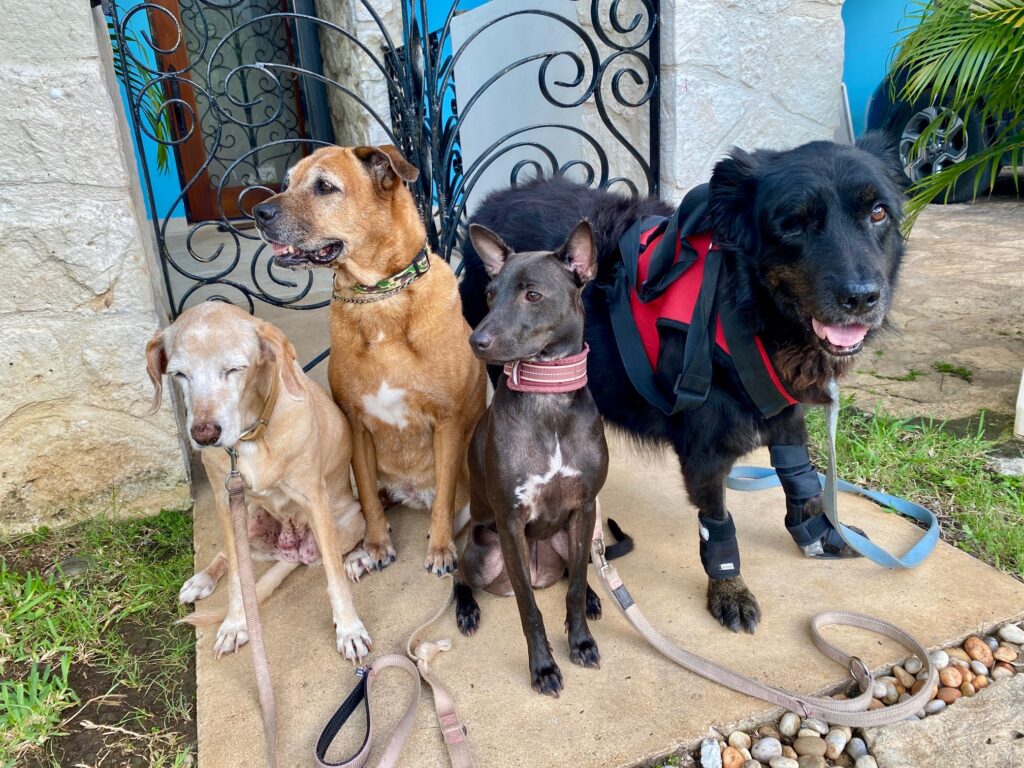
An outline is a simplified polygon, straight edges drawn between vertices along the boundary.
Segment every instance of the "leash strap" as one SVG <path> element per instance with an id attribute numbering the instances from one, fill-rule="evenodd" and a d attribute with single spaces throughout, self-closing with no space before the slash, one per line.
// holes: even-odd
<path id="1" fill-rule="evenodd" d="M 232 468 L 225 482 L 228 495 L 242 599 L 263 722 L 268 763 L 269 768 L 276 768 L 276 706 L 263 636 L 255 585 L 248 530 L 247 510 L 244 495 L 244 478 L 235 467 L 235 456 L 232 452 Z"/>
<path id="2" fill-rule="evenodd" d="M 838 385 L 833 379 L 829 385 L 830 402 L 825 408 L 829 450 L 829 461 L 826 475 L 817 474 L 823 489 L 823 504 L 826 517 L 845 543 L 863 556 L 884 567 L 906 569 L 916 567 L 932 552 L 939 538 L 940 526 L 936 515 L 921 505 L 886 493 L 863 488 L 837 478 L 836 437 L 840 403 Z M 870 540 L 866 536 L 840 521 L 837 502 L 838 491 L 850 492 L 864 497 L 926 525 L 927 529 L 914 545 L 901 556 L 894 555 Z M 774 469 L 758 467 L 734 467 L 726 481 L 727 488 L 739 491 L 755 491 L 780 486 L 780 481 Z"/>
<path id="3" fill-rule="evenodd" d="M 446 639 L 422 642 L 413 647 L 418 635 L 431 625 L 448 609 L 452 599 L 451 589 L 444 604 L 431 618 L 412 633 L 406 647 L 407 656 L 392 654 L 384 656 L 357 671 L 361 679 L 326 725 L 316 744 L 316 763 L 319 768 L 362 768 L 368 758 L 373 745 L 373 729 L 370 702 L 370 690 L 379 672 L 389 667 L 399 667 L 414 679 L 414 692 L 409 705 L 390 737 L 376 768 L 394 768 L 398 763 L 402 750 L 412 731 L 419 703 L 421 677 L 431 687 L 436 715 L 452 768 L 475 768 L 466 737 L 466 729 L 459 718 L 451 694 L 435 675 L 430 663 L 439 653 L 450 649 L 450 642 Z M 326 753 L 346 722 L 357 709 L 360 703 L 364 704 L 366 720 L 365 733 L 361 748 L 352 756 L 338 763 L 327 762 Z"/>
<path id="4" fill-rule="evenodd" d="M 600 583 L 633 628 L 658 651 L 672 662 L 711 681 L 752 697 L 784 707 L 805 717 L 816 717 L 833 724 L 855 727 L 871 727 L 906 719 L 923 708 L 930 698 L 932 686 L 937 684 L 937 672 L 930 660 L 926 650 L 914 637 L 895 625 L 874 617 L 848 611 L 827 611 L 813 616 L 810 627 L 813 641 L 822 653 L 848 669 L 861 688 L 861 693 L 855 698 L 843 700 L 797 694 L 756 681 L 675 645 L 656 630 L 647 620 L 612 565 L 606 560 L 603 532 L 597 531 L 592 543 L 592 561 Z M 820 631 L 825 627 L 837 625 L 860 628 L 894 640 L 911 650 L 920 658 L 927 672 L 927 684 L 904 702 L 876 710 L 868 710 L 872 697 L 873 675 L 858 657 L 850 655 L 824 638 Z"/>

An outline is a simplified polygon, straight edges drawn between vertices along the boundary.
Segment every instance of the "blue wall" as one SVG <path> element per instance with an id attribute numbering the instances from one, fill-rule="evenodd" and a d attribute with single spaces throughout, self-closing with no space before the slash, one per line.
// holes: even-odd
<path id="1" fill-rule="evenodd" d="M 846 0 L 843 5 L 842 13 L 845 29 L 845 57 L 843 78 L 847 88 L 854 131 L 857 136 L 863 132 L 867 106 L 872 93 L 885 76 L 894 53 L 894 47 L 910 29 L 912 22 L 905 19 L 905 12 L 914 10 L 916 4 L 907 0 Z"/>

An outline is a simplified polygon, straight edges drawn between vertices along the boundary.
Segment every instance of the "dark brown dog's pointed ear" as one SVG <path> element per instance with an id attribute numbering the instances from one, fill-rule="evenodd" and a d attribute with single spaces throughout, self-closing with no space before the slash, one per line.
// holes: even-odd
<path id="1" fill-rule="evenodd" d="M 596 277 L 597 267 L 597 250 L 592 228 L 589 221 L 584 219 L 572 231 L 564 244 L 555 251 L 556 256 L 560 259 L 566 268 L 573 272 L 582 285 Z"/>
<path id="2" fill-rule="evenodd" d="M 418 178 L 419 172 L 417 168 L 408 162 L 402 154 L 394 145 L 387 144 L 379 146 L 360 146 L 353 149 L 354 155 L 366 165 L 371 175 L 382 190 L 391 190 L 398 181 L 413 182 Z"/>
<path id="3" fill-rule="evenodd" d="M 159 409 L 162 399 L 162 377 L 166 373 L 167 357 L 164 345 L 164 331 L 157 331 L 148 343 L 146 348 L 147 372 L 154 388 L 153 400 L 149 415 L 155 414 Z"/>
<path id="4" fill-rule="evenodd" d="M 470 224 L 469 231 L 469 237 L 488 274 L 492 278 L 498 274 L 513 251 L 498 235 L 482 225 L 476 224 Z"/>
<path id="5" fill-rule="evenodd" d="M 751 237 L 756 230 L 752 215 L 756 186 L 756 170 L 758 163 L 757 157 L 735 147 L 729 156 L 716 164 L 709 185 L 709 216 L 711 221 L 713 237 L 717 243 L 748 251 L 752 245 Z"/>

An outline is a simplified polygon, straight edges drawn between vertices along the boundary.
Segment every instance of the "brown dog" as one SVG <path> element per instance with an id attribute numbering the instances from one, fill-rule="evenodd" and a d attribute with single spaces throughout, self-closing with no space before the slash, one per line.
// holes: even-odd
<path id="1" fill-rule="evenodd" d="M 291 268 L 330 267 L 334 272 L 334 299 L 330 309 L 331 347 L 329 378 L 334 398 L 351 421 L 353 433 L 353 468 L 366 522 L 365 548 L 370 562 L 379 569 L 396 557 L 378 492 L 381 488 L 396 500 L 432 511 L 425 567 L 439 576 L 456 569 L 453 524 L 455 511 L 468 503 L 467 448 L 472 431 L 484 409 L 486 385 L 484 366 L 469 350 L 470 330 L 462 316 L 456 278 L 446 262 L 426 249 L 426 232 L 413 197 L 403 182 L 413 181 L 419 175 L 394 146 L 322 149 L 298 162 L 289 172 L 287 190 L 254 207 L 255 220 L 279 265 Z"/>
<path id="2" fill-rule="evenodd" d="M 213 649 L 217 656 L 235 651 L 248 641 L 225 479 L 231 466 L 227 448 L 236 449 L 239 470 L 245 479 L 250 532 L 255 558 L 277 560 L 257 583 L 257 598 L 263 599 L 300 563 L 324 562 L 338 651 L 355 662 L 370 653 L 371 641 L 354 608 L 341 557 L 356 548 L 366 528 L 350 484 L 350 434 L 345 418 L 322 388 L 306 376 L 296 362 L 294 347 L 278 328 L 224 302 L 206 302 L 184 312 L 170 327 L 157 333 L 147 345 L 148 372 L 155 388 L 154 412 L 162 397 L 162 375 L 171 374 L 183 391 L 189 436 L 201 456 L 215 496 L 225 549 L 181 587 L 180 601 L 191 603 L 210 595 L 226 570 L 230 581 L 227 613 L 215 611 L 193 614 L 185 620 L 196 625 L 222 620 Z M 361 573 L 359 555 L 346 561 L 344 568 L 355 578 Z"/>

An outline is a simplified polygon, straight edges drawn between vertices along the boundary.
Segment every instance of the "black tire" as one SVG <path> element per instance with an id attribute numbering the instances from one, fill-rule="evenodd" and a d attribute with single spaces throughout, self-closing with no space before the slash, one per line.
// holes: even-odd
<path id="1" fill-rule="evenodd" d="M 948 112 L 944 107 L 933 105 L 927 96 L 922 96 L 913 105 L 899 101 L 892 103 L 885 94 L 886 101 L 876 113 L 880 125 L 873 126 L 885 131 L 899 148 L 900 159 L 909 182 L 914 182 L 944 168 L 961 162 L 983 150 L 986 145 L 980 116 L 973 109 L 965 122 L 956 117 L 953 127 L 943 136 L 913 157 L 909 151 L 914 139 L 928 123 L 941 118 L 945 120 Z M 945 191 L 937 195 L 932 203 L 961 203 L 973 200 L 975 179 L 985 171 L 983 167 L 961 175 L 947 197 Z M 986 194 L 990 188 L 984 178 L 978 189 L 978 195 Z"/>

